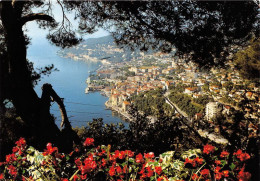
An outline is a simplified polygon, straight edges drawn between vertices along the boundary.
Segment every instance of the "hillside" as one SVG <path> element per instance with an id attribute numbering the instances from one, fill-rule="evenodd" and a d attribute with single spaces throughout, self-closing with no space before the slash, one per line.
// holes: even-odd
<path id="1" fill-rule="evenodd" d="M 129 61 L 133 59 L 137 59 L 141 57 L 142 56 L 140 52 L 140 51 L 131 52 L 130 50 L 124 50 L 117 47 L 113 40 L 113 36 L 103 36 L 105 37 L 95 38 L 91 38 L 84 41 L 78 45 L 77 46 L 61 50 L 57 53 L 61 56 L 67 58 L 71 58 L 75 60 L 91 61 L 95 61 L 97 62 L 106 59 L 110 62 L 116 63 L 115 62 Z"/>

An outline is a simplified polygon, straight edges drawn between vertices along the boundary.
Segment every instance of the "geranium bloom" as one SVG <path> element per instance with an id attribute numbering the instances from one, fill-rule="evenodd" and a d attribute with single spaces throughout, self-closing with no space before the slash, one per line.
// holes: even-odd
<path id="1" fill-rule="evenodd" d="M 87 178 L 87 174 L 83 175 L 81 175 L 81 179 L 84 180 L 88 179 Z"/>
<path id="2" fill-rule="evenodd" d="M 76 181 L 80 178 L 76 175 L 73 176 L 73 181 Z"/>
<path id="3" fill-rule="evenodd" d="M 26 142 L 24 138 L 20 138 L 18 141 L 17 140 L 15 144 L 20 147 L 24 147 L 26 144 Z"/>
<path id="4" fill-rule="evenodd" d="M 70 181 L 66 178 L 61 178 L 61 181 Z"/>
<path id="5" fill-rule="evenodd" d="M 155 168 L 155 172 L 159 175 L 161 175 L 162 172 L 162 168 L 160 166 L 156 166 Z"/>
<path id="6" fill-rule="evenodd" d="M 203 153 L 208 154 L 213 153 L 215 151 L 215 147 L 211 145 L 207 144 L 204 146 Z"/>
<path id="7" fill-rule="evenodd" d="M 147 177 L 152 177 L 154 172 L 153 171 L 151 168 L 152 167 L 147 166 L 149 167 L 146 168 L 148 173 L 147 172 Z"/>
<path id="8" fill-rule="evenodd" d="M 55 152 L 58 152 L 58 148 L 56 147 L 52 147 L 52 144 L 50 143 L 48 143 L 46 147 L 48 149 L 44 151 L 46 152 L 43 153 L 44 157 L 45 155 L 49 155 Z"/>
<path id="9" fill-rule="evenodd" d="M 250 155 L 247 153 L 242 153 L 239 157 L 240 161 L 242 161 L 242 162 L 247 160 L 250 159 Z"/>
<path id="10" fill-rule="evenodd" d="M 215 176 L 216 180 L 220 180 L 222 177 L 222 173 L 216 173 Z"/>
<path id="11" fill-rule="evenodd" d="M 219 160 L 215 160 L 215 164 L 217 165 L 221 165 L 221 161 Z"/>
<path id="12" fill-rule="evenodd" d="M 194 167 L 198 166 L 196 164 L 195 158 L 194 160 L 193 160 L 186 158 L 184 164 L 186 167 L 189 167 L 189 164 L 193 166 Z"/>
<path id="13" fill-rule="evenodd" d="M 204 159 L 202 158 L 196 157 L 194 160 L 199 164 L 203 164 Z"/>
<path id="14" fill-rule="evenodd" d="M 250 155 L 247 153 L 243 153 L 242 150 L 239 149 L 238 151 L 233 154 L 239 159 L 241 160 L 239 161 L 245 161 L 249 159 L 250 159 Z"/>
<path id="15" fill-rule="evenodd" d="M 136 163 L 140 163 L 143 162 L 143 157 L 141 153 L 140 152 L 137 156 L 136 154 L 136 160 L 135 158 Z"/>
<path id="16" fill-rule="evenodd" d="M 125 157 L 125 152 L 124 151 L 120 151 L 118 155 L 119 160 L 120 159 L 124 159 Z"/>
<path id="17" fill-rule="evenodd" d="M 248 172 L 244 172 L 244 167 L 243 167 L 240 172 L 239 172 L 237 177 L 239 180 L 240 181 L 247 181 L 251 178 L 251 174 Z"/>
<path id="18" fill-rule="evenodd" d="M 17 173 L 17 172 L 16 168 L 12 165 L 10 165 L 6 168 L 8 169 L 10 174 L 15 177 L 16 177 Z"/>
<path id="19" fill-rule="evenodd" d="M 134 152 L 133 152 L 130 150 L 126 150 L 125 153 L 127 155 L 130 157 L 133 157 L 134 156 Z"/>
<path id="20" fill-rule="evenodd" d="M 209 169 L 204 169 L 202 170 L 201 170 L 200 174 L 201 172 L 201 175 L 205 176 L 209 175 Z"/>
<path id="21" fill-rule="evenodd" d="M 85 143 L 84 141 L 83 145 L 86 146 L 94 145 L 94 139 L 92 138 L 86 138 Z"/>
<path id="22" fill-rule="evenodd" d="M 103 157 L 102 160 L 102 165 L 101 163 L 102 167 L 105 167 L 107 163 L 107 162 Z"/>
<path id="23" fill-rule="evenodd" d="M 82 163 L 79 158 L 75 160 L 75 162 L 77 166 L 81 166 L 82 164 Z"/>
<path id="24" fill-rule="evenodd" d="M 6 162 L 9 163 L 13 161 L 16 161 L 17 159 L 17 158 L 13 152 L 12 154 L 6 155 Z"/>
<path id="25" fill-rule="evenodd" d="M 150 153 L 145 154 L 147 153 L 144 153 L 144 157 L 148 159 L 150 159 L 154 158 L 154 153 L 152 152 L 148 152 Z"/>
<path id="26" fill-rule="evenodd" d="M 223 158 L 229 156 L 229 152 L 226 151 L 222 151 L 220 157 Z"/>
<path id="27" fill-rule="evenodd" d="M 119 166 L 116 167 L 116 171 L 119 175 L 120 174 L 123 172 L 121 167 Z"/>
<path id="28" fill-rule="evenodd" d="M 215 169 L 215 173 L 220 173 L 220 171 L 221 167 L 217 166 Z"/>
<path id="29" fill-rule="evenodd" d="M 116 172 L 114 166 L 112 166 L 109 171 L 109 175 L 112 176 L 114 176 Z"/>
<path id="30" fill-rule="evenodd" d="M 19 148 L 17 147 L 13 147 L 12 152 L 15 153 L 19 151 Z"/>
<path id="31" fill-rule="evenodd" d="M 195 180 L 199 178 L 197 174 L 193 173 L 192 178 L 192 180 Z"/>
<path id="32" fill-rule="evenodd" d="M 167 177 L 162 176 L 158 178 L 157 181 L 168 181 Z M 178 181 L 182 181 L 184 180 L 180 180 Z"/>
<path id="33" fill-rule="evenodd" d="M 229 171 L 227 170 L 223 170 L 223 172 L 222 172 L 224 177 L 229 177 Z"/>

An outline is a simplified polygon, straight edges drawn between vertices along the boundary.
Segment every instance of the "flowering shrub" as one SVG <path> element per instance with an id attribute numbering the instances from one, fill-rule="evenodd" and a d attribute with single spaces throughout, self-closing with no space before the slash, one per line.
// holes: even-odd
<path id="1" fill-rule="evenodd" d="M 25 180 L 29 181 L 36 180 L 54 180 L 69 181 L 92 180 L 94 177 L 97 180 L 132 180 L 158 180 L 156 181 L 173 180 L 233 180 L 246 181 L 250 179 L 251 174 L 245 171 L 246 162 L 251 156 L 241 150 L 237 150 L 232 156 L 229 152 L 219 150 L 211 145 L 205 145 L 203 150 L 195 149 L 182 152 L 179 156 L 175 151 L 166 152 L 157 157 L 151 152 L 142 154 L 140 153 L 135 153 L 130 150 L 117 150 L 111 153 L 111 145 L 94 147 L 94 138 L 87 138 L 83 144 L 84 148 L 80 150 L 77 148 L 69 154 L 59 153 L 58 148 L 48 143 L 44 152 L 40 152 L 32 147 L 28 147 L 25 140 L 21 138 L 13 149 L 13 153 L 6 156 L 6 161 L 0 164 L 1 167 L 0 180 Z M 227 161 L 231 159 L 232 163 Z"/>

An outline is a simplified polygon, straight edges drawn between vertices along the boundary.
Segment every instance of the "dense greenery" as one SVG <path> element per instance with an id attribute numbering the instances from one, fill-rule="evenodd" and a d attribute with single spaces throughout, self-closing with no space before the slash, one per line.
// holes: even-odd
<path id="1" fill-rule="evenodd" d="M 196 103 L 200 104 L 204 106 L 206 106 L 206 104 L 214 100 L 213 99 L 213 98 L 210 97 L 206 95 L 202 95 L 204 96 L 201 96 L 197 98 L 193 98 L 193 101 Z"/>
<path id="2" fill-rule="evenodd" d="M 161 89 L 155 89 L 157 90 L 153 90 L 131 97 L 131 101 L 133 101 L 134 106 L 136 106 L 138 110 L 143 112 L 144 114 L 149 115 L 155 116 L 157 117 L 161 115 L 162 114 L 164 114 L 168 116 L 171 116 L 174 111 L 174 108 L 171 108 L 171 106 L 165 102 L 165 99 L 163 95 L 163 90 Z"/>
<path id="3" fill-rule="evenodd" d="M 251 79 L 256 81 L 258 80 L 259 82 L 260 74 L 260 39 L 254 39 L 256 40 L 252 40 L 250 44 L 244 50 L 240 50 L 235 56 L 235 61 L 234 61 L 239 72 L 242 77 L 246 79 Z"/>
<path id="4" fill-rule="evenodd" d="M 197 113 L 201 113 L 203 111 L 203 107 L 197 105 L 192 102 L 192 98 L 186 94 L 176 92 L 172 92 L 170 96 L 169 97 L 172 102 L 176 104 L 179 108 L 185 112 L 191 117 L 192 117 Z"/>

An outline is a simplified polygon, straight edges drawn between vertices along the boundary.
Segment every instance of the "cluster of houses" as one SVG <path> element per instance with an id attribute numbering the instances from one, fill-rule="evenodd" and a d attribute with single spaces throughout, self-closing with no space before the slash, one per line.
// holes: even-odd
<path id="1" fill-rule="evenodd" d="M 129 62 L 127 66 L 131 68 L 127 70 L 135 74 L 127 77 L 126 80 L 118 80 L 117 76 L 123 76 L 123 71 L 120 71 L 119 65 L 113 68 L 107 69 L 97 72 L 98 76 L 110 82 L 113 82 L 114 86 L 112 87 L 106 87 L 102 90 L 109 98 L 109 104 L 120 109 L 122 112 L 126 112 L 131 104 L 132 103 L 128 101 L 131 96 L 140 94 L 140 93 L 158 88 L 168 90 L 170 86 L 179 85 L 177 84 L 185 85 L 184 93 L 194 98 L 199 98 L 200 96 L 207 95 L 213 98 L 215 102 L 211 102 L 206 105 L 204 114 L 198 113 L 193 116 L 198 119 L 205 118 L 206 120 L 210 120 L 219 113 L 228 114 L 233 106 L 220 100 L 224 97 L 227 97 L 231 99 L 235 102 L 241 102 L 246 98 L 252 101 L 246 105 L 246 116 L 255 119 L 259 119 L 260 109 L 260 101 L 259 88 L 255 85 L 250 83 L 246 90 L 241 88 L 231 89 L 224 85 L 231 81 L 233 87 L 238 87 L 245 84 L 245 81 L 239 77 L 239 73 L 234 68 L 233 64 L 229 61 L 230 70 L 220 69 L 213 69 L 209 72 L 205 73 L 198 71 L 196 65 L 192 63 L 187 64 L 181 59 L 176 60 L 168 59 L 164 62 L 169 66 L 164 66 L 162 67 L 155 64 L 150 66 L 144 66 L 138 61 Z"/>

